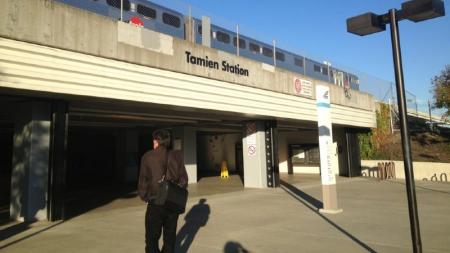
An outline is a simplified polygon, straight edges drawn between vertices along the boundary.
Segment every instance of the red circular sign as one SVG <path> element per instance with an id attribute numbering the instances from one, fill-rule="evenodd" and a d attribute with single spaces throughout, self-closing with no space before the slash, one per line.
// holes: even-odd
<path id="1" fill-rule="evenodd" d="M 301 92 L 301 82 L 299 78 L 295 78 L 294 81 L 295 89 L 297 94 Z"/>
<path id="2" fill-rule="evenodd" d="M 144 26 L 144 24 L 141 19 L 137 16 L 133 16 L 130 20 L 129 22 L 138 26 Z"/>

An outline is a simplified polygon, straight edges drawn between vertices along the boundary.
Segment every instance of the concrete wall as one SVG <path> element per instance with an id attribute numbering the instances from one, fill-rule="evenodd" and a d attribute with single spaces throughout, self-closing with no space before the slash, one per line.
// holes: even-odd
<path id="1" fill-rule="evenodd" d="M 413 162 L 414 176 L 416 180 L 441 181 L 445 181 L 446 178 L 449 183 L 450 181 L 450 163 L 444 163 L 422 162 Z M 376 173 L 375 171 L 378 166 L 378 162 L 390 162 L 387 160 L 362 160 L 361 164 L 363 176 L 367 176 L 376 177 Z M 405 179 L 404 166 L 404 161 L 394 161 L 395 165 L 395 171 L 397 179 Z"/>
<path id="2" fill-rule="evenodd" d="M 227 162 L 229 172 L 234 172 L 236 168 L 236 164 L 235 153 L 236 152 L 235 145 L 238 142 L 242 142 L 242 134 L 218 134 L 216 135 L 212 134 L 210 135 L 200 135 L 198 138 L 197 148 L 200 155 L 198 163 L 199 163 L 199 171 L 203 170 L 209 172 L 214 171 L 218 175 L 220 175 L 220 171 L 222 160 Z"/>
<path id="3" fill-rule="evenodd" d="M 195 128 L 189 127 L 176 127 L 172 129 L 174 145 L 174 150 L 181 150 L 183 154 L 184 161 L 188 176 L 189 180 L 189 183 L 197 183 L 197 143 L 196 132 Z"/>
<path id="4" fill-rule="evenodd" d="M 232 105 L 234 98 L 233 90 L 237 89 L 232 83 L 274 92 L 268 94 L 272 99 L 279 98 L 282 93 L 283 101 L 274 102 L 276 106 L 287 104 L 297 110 L 303 120 L 315 120 L 314 109 L 315 111 L 314 86 L 321 82 L 278 68 L 270 68 L 258 62 L 161 34 L 117 21 L 50 0 L 17 0 L 15 1 L 4 1 L 0 10 L 0 36 L 6 38 L 34 43 L 100 57 L 100 59 L 59 50 L 51 50 L 41 47 L 28 48 L 35 53 L 32 58 L 46 70 L 40 73 L 40 81 L 50 79 L 48 82 L 33 82 L 35 86 L 31 87 L 15 80 L 11 76 L 26 76 L 25 73 L 13 73 L 11 64 L 26 64 L 19 60 L 6 66 L 0 65 L 0 71 L 11 78 L 0 80 L 1 86 L 10 88 L 36 90 L 54 93 L 109 97 L 116 97 L 121 92 L 127 99 L 143 100 L 126 93 L 128 89 L 122 90 L 118 88 L 130 87 L 140 87 L 144 84 L 156 84 L 161 88 L 161 83 L 153 77 L 140 78 L 136 75 L 153 73 L 158 76 L 179 76 L 165 83 L 181 88 L 186 94 L 196 85 L 187 85 L 179 80 L 193 80 L 195 75 L 209 79 L 209 89 L 226 88 L 226 91 L 221 91 L 222 96 L 233 97 L 230 101 Z M 334 123 L 363 127 L 375 127 L 374 101 L 372 96 L 352 90 L 351 98 L 346 97 L 343 88 L 331 85 L 332 114 Z M 202 58 L 207 56 L 212 60 L 220 62 L 225 60 L 231 64 L 238 64 L 249 71 L 249 76 L 240 76 L 223 71 L 187 63 L 185 51 Z M 296 94 L 294 86 L 294 75 L 309 80 L 313 83 L 311 97 L 302 97 Z M 264 104 L 258 103 L 258 98 L 247 96 L 246 101 L 267 111 L 267 98 Z M 193 75 L 189 77 L 142 67 L 142 66 L 153 67 Z M 16 54 L 18 49 L 10 49 L 1 53 L 10 60 L 11 54 Z M 112 86 L 116 89 L 100 92 L 96 89 L 103 85 Z M 64 83 L 69 87 L 62 86 L 58 89 L 52 89 L 51 82 Z M 128 68 L 121 64 L 106 59 L 117 60 L 134 64 Z M 91 70 L 86 72 L 83 67 L 78 72 L 81 63 Z M 29 74 L 34 65 L 26 65 Z M 115 77 L 120 77 L 129 80 L 125 83 Z M 1 40 L 10 45 L 15 43 L 5 40 Z M 301 107 L 295 104 L 300 101 L 304 104 Z M 69 72 L 62 73 L 67 65 Z M 298 118 L 293 116 L 283 115 L 283 117 Z M 222 82 L 211 82 L 212 78 Z M 249 94 L 261 93 L 253 90 Z M 130 79 L 130 74 L 138 77 Z M 256 109 L 251 112 L 261 114 Z M 234 111 L 226 107 L 222 109 Z M 3 43 L 3 47 L 9 47 Z"/>

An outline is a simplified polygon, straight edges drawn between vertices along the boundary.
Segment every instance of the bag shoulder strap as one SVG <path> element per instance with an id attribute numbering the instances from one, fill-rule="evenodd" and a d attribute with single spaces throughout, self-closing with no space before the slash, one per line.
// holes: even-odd
<path id="1" fill-rule="evenodd" d="M 168 165 L 169 151 L 170 153 L 169 149 L 166 149 L 165 160 L 164 172 L 163 174 L 162 181 L 164 181 L 167 173 L 168 167 Z"/>

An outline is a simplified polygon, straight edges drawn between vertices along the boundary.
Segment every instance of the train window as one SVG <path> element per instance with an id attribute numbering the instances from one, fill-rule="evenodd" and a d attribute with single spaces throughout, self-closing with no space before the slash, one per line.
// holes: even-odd
<path id="1" fill-rule="evenodd" d="M 179 17 L 167 13 L 163 13 L 163 22 L 168 25 L 178 28 L 179 28 L 181 23 L 180 18 L 177 18 Z"/>
<path id="2" fill-rule="evenodd" d="M 321 72 L 321 66 L 314 64 L 314 71 L 317 72 Z"/>
<path id="3" fill-rule="evenodd" d="M 107 4 L 113 7 L 120 9 L 121 7 L 121 0 L 106 0 Z M 123 0 L 123 10 L 125 11 L 129 11 L 130 9 L 130 1 L 128 0 Z"/>
<path id="4" fill-rule="evenodd" d="M 267 56 L 268 57 L 273 57 L 273 53 L 272 49 L 271 49 L 264 47 L 263 48 L 263 55 Z"/>
<path id="5" fill-rule="evenodd" d="M 198 25 L 198 32 L 201 36 L 202 34 L 202 25 Z"/>
<path id="6" fill-rule="evenodd" d="M 230 36 L 227 34 L 223 32 L 219 31 L 217 31 L 216 34 L 216 39 L 221 42 L 228 44 L 230 43 Z"/>
<path id="7" fill-rule="evenodd" d="M 139 4 L 137 6 L 137 13 L 141 14 L 142 15 L 147 18 L 154 19 L 156 19 L 156 10 L 153 9 L 143 5 Z"/>
<path id="8" fill-rule="evenodd" d="M 284 54 L 280 52 L 276 52 L 276 59 L 279 61 L 283 61 L 284 63 L 285 59 L 285 55 Z"/>
<path id="9" fill-rule="evenodd" d="M 239 48 L 244 49 L 246 48 L 246 43 L 244 39 L 239 38 Z M 233 44 L 236 48 L 237 43 L 237 39 L 235 36 L 233 39 Z"/>
<path id="10" fill-rule="evenodd" d="M 294 64 L 299 67 L 303 67 L 303 60 L 298 58 L 294 58 Z"/>
<path id="11" fill-rule="evenodd" d="M 249 44 L 249 48 L 252 53 L 260 53 L 260 46 L 256 44 L 250 42 Z"/>

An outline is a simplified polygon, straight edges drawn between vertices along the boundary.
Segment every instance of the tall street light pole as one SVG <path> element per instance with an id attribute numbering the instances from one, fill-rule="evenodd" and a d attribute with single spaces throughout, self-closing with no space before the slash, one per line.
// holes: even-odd
<path id="1" fill-rule="evenodd" d="M 413 0 L 402 3 L 402 10 L 391 9 L 387 14 L 378 15 L 369 12 L 364 14 L 347 19 L 347 31 L 362 36 L 378 32 L 385 30 L 386 24 L 390 24 L 392 48 L 395 73 L 397 96 L 400 120 L 401 130 L 402 147 L 405 167 L 405 175 L 408 203 L 410 221 L 413 252 L 418 253 L 422 252 L 422 247 L 419 223 L 413 170 L 409 131 L 407 121 L 407 113 L 405 93 L 403 74 L 398 26 L 398 22 L 404 19 L 408 19 L 414 22 L 418 22 L 438 17 L 445 15 L 444 4 L 442 0 Z"/>
<path id="2" fill-rule="evenodd" d="M 403 154 L 405 166 L 405 173 L 410 222 L 414 252 L 422 252 L 422 247 L 419 222 L 415 189 L 414 175 L 412 161 L 411 148 L 408 123 L 407 118 L 407 111 L 402 62 L 399 36 L 398 31 L 398 24 L 396 14 L 397 13 L 396 9 L 392 9 L 389 11 L 391 34 L 392 49 L 395 72 L 396 88 L 399 112 L 400 120 L 400 125 Z"/>

